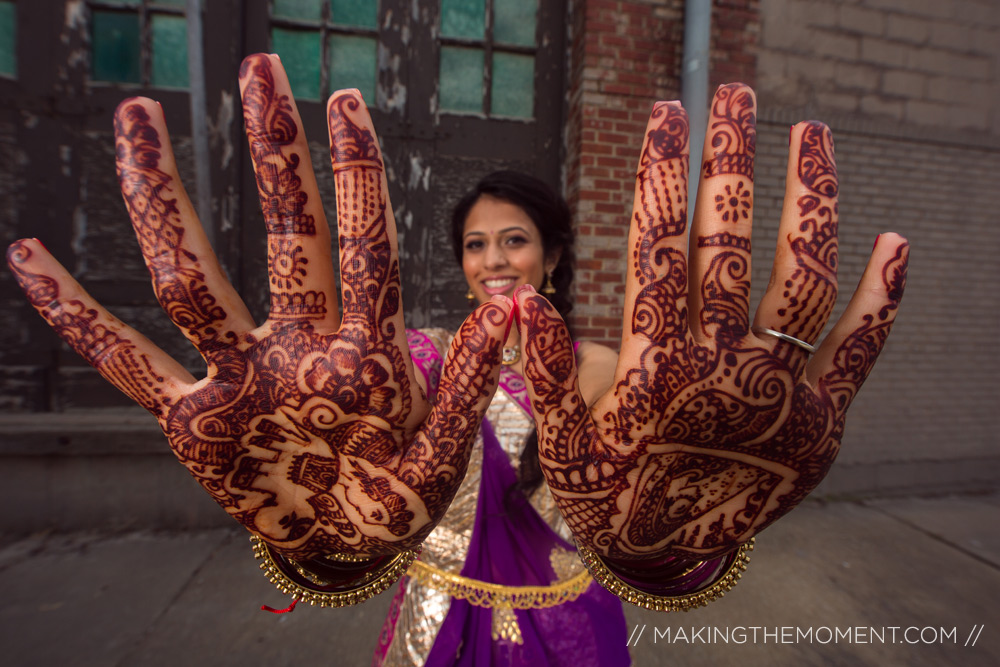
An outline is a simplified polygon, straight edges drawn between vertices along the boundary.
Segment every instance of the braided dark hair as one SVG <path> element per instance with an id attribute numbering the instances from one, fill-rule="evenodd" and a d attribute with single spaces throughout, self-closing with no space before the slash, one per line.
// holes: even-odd
<path id="1" fill-rule="evenodd" d="M 561 195 L 545 183 L 534 176 L 514 171 L 497 171 L 486 176 L 461 198 L 453 210 L 451 224 L 451 239 L 456 260 L 461 266 L 464 246 L 463 237 L 466 219 L 475 203 L 484 195 L 514 204 L 526 213 L 539 231 L 546 257 L 559 252 L 559 260 L 551 275 L 551 281 L 556 293 L 547 297 L 565 321 L 574 306 L 569 297 L 574 274 L 574 234 L 569 207 Z M 510 491 L 507 501 L 512 501 L 515 497 L 526 498 L 542 482 L 542 474 L 538 458 L 538 440 L 536 431 L 532 430 L 523 447 L 518 468 L 518 481 Z"/>

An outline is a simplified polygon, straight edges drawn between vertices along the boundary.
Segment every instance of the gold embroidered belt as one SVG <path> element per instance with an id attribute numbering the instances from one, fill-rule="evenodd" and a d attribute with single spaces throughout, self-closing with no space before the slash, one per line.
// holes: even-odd
<path id="1" fill-rule="evenodd" d="M 487 608 L 528 609 L 551 608 L 577 599 L 589 586 L 593 580 L 588 571 L 584 569 L 576 575 L 548 586 L 507 586 L 483 581 L 447 572 L 417 559 L 410 565 L 407 574 L 426 586 L 447 594 L 453 598 L 465 600 L 474 605 Z"/>
<path id="2" fill-rule="evenodd" d="M 492 609 L 492 637 L 494 641 L 505 641 L 519 645 L 523 643 L 523 637 L 514 610 L 550 608 L 576 600 L 590 585 L 593 580 L 589 572 L 585 569 L 566 579 L 549 586 L 507 586 L 483 581 L 450 573 L 418 560 L 410 565 L 407 574 L 424 585 L 457 599 L 465 600 L 476 606 Z"/>

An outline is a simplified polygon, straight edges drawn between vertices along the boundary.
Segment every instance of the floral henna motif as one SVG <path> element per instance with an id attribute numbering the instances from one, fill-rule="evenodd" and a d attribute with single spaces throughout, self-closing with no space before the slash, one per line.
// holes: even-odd
<path id="1" fill-rule="evenodd" d="M 724 185 L 724 193 L 715 195 L 714 199 L 716 212 L 719 213 L 723 222 L 736 222 L 749 220 L 753 205 L 751 191 L 747 189 L 742 181 L 738 181 L 735 186 L 728 184 Z"/>

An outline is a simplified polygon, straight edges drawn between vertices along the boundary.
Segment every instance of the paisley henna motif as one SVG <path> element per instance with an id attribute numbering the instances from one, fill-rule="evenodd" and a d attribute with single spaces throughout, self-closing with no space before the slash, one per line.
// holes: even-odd
<path id="1" fill-rule="evenodd" d="M 753 92 L 743 84 L 734 83 L 720 86 L 715 95 L 709 122 L 709 130 L 711 137 L 702 166 L 702 173 L 705 178 L 721 174 L 734 174 L 747 177 L 751 182 L 754 178 L 754 161 L 756 146 L 756 104 Z"/>
<path id="2" fill-rule="evenodd" d="M 799 154 L 798 171 L 801 182 L 816 194 L 828 197 L 836 197 L 839 190 L 838 180 L 833 152 L 832 134 L 826 126 L 817 122 L 808 122 L 802 137 L 802 148 Z"/>

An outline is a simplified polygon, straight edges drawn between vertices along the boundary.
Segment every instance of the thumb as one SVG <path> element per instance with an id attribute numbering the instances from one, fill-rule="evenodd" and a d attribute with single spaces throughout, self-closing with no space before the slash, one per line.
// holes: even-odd
<path id="1" fill-rule="evenodd" d="M 472 446 L 484 414 L 497 388 L 502 348 L 509 329 L 514 303 L 506 297 L 496 296 L 492 301 L 478 307 L 465 321 L 454 338 L 444 363 L 435 402 L 428 417 L 404 455 L 401 475 L 412 487 L 421 489 L 421 494 L 433 516 L 438 510 L 443 514 L 464 476 Z"/>
<path id="2" fill-rule="evenodd" d="M 890 233 L 879 236 L 868 265 L 859 283 L 858 288 L 841 317 L 807 366 L 807 379 L 832 401 L 839 419 L 843 419 L 847 409 L 870 372 L 884 346 L 896 317 L 905 286 L 910 246 L 905 239 L 895 234 Z"/>
<path id="3" fill-rule="evenodd" d="M 524 351 L 524 375 L 528 389 L 539 438 L 539 455 L 547 474 L 555 475 L 549 484 L 574 481 L 559 479 L 563 474 L 570 475 L 570 469 L 576 470 L 575 463 L 586 458 L 584 449 L 593 439 L 593 425 L 584 400 L 579 391 L 575 352 L 567 327 L 559 314 L 547 299 L 539 295 L 530 285 L 520 288 L 515 295 L 518 309 L 522 347 Z"/>

